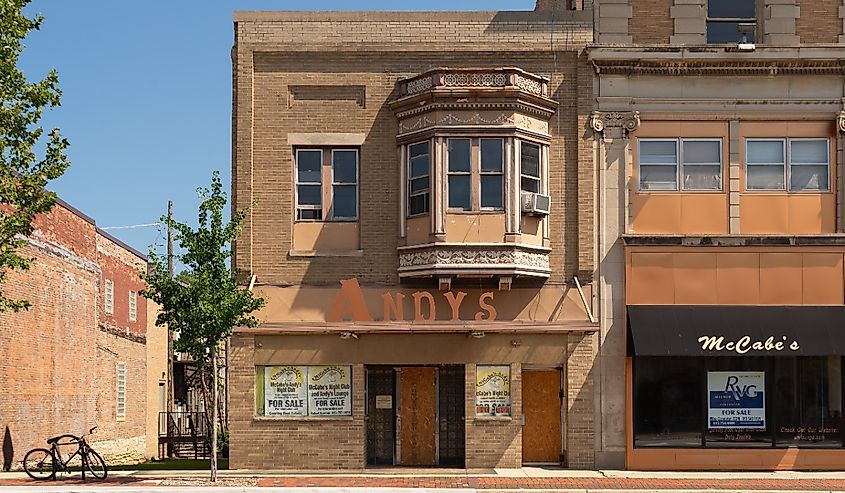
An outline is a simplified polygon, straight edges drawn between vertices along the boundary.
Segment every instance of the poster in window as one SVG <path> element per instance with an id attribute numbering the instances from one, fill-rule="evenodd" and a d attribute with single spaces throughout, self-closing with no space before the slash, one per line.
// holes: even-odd
<path id="1" fill-rule="evenodd" d="M 308 396 L 309 416 L 351 416 L 351 366 L 309 366 L 308 371 Z"/>
<path id="2" fill-rule="evenodd" d="M 308 404 L 306 383 L 307 373 L 307 367 L 301 366 L 269 366 L 264 368 L 265 373 L 264 378 L 265 387 L 264 391 L 265 407 L 265 416 L 306 416 L 308 413 L 307 402 Z"/>
<path id="3" fill-rule="evenodd" d="M 510 373 L 510 366 L 505 365 L 499 366 L 478 366 L 476 370 L 476 416 L 511 416 Z"/>
<path id="4" fill-rule="evenodd" d="M 708 390 L 708 429 L 712 430 L 717 429 L 722 430 L 729 429 L 766 430 L 765 409 L 765 372 L 708 372 L 707 384 Z"/>

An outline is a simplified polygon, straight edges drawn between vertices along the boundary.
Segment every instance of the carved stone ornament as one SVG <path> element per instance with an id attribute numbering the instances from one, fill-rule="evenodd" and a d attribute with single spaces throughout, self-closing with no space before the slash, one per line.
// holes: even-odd
<path id="1" fill-rule="evenodd" d="M 592 130 L 598 133 L 602 133 L 607 127 L 621 127 L 625 133 L 630 133 L 636 130 L 640 125 L 640 114 L 638 111 L 626 112 L 611 112 L 593 111 L 590 117 L 590 126 Z"/>
<path id="2" fill-rule="evenodd" d="M 845 111 L 840 111 L 840 112 L 837 118 L 837 126 L 839 131 L 845 133 Z"/>
<path id="3" fill-rule="evenodd" d="M 495 268 L 499 266 L 515 267 L 521 269 L 543 273 L 550 272 L 548 253 L 537 251 L 529 251 L 511 248 L 501 249 L 477 248 L 469 247 L 465 248 L 430 248 L 419 250 L 400 252 L 399 261 L 399 267 L 400 271 L 446 268 L 456 268 L 465 267 L 469 270 L 486 267 Z"/>

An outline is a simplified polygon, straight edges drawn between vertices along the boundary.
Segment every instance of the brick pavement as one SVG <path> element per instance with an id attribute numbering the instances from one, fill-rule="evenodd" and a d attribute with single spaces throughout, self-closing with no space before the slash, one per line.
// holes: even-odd
<path id="1" fill-rule="evenodd" d="M 259 477 L 257 486 L 264 487 L 413 488 L 465 488 L 483 490 L 607 490 L 630 491 L 634 490 L 717 491 L 845 491 L 845 479 L 815 478 L 745 478 L 738 479 L 676 478 L 602 478 L 546 477 L 535 478 L 515 477 L 434 476 L 402 477 L 307 476 Z M 100 486 L 123 486 L 152 487 L 161 485 L 162 479 L 126 477 L 109 478 L 106 482 L 81 481 L 75 478 L 64 481 L 36 482 L 26 479 L 0 477 L 0 486 Z M 196 486 L 202 485 L 206 481 L 196 480 Z M 222 480 L 220 486 L 227 485 Z"/>

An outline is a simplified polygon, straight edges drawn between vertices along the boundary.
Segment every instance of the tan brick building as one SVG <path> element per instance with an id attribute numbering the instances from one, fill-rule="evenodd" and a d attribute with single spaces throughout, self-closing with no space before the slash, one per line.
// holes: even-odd
<path id="1" fill-rule="evenodd" d="M 599 258 L 596 280 L 601 348 L 596 406 L 597 466 L 642 469 L 841 469 L 845 460 L 843 416 L 845 333 L 845 224 L 843 210 L 843 133 L 845 129 L 842 82 L 844 8 L 841 1 L 793 0 L 601 0 L 597 14 L 596 43 L 587 50 L 597 78 L 596 109 L 590 124 L 596 136 L 597 187 L 600 206 L 596 220 Z"/>
<path id="2" fill-rule="evenodd" d="M 157 455 L 157 435 L 158 389 L 152 402 L 148 402 L 150 387 L 156 389 L 166 373 L 166 331 L 156 327 L 148 317 L 146 300 L 137 293 L 144 287 L 138 273 L 146 267 L 146 257 L 97 227 L 94 221 L 60 200 L 52 212 L 36 219 L 36 229 L 22 253 L 36 259 L 29 272 L 11 271 L 3 292 L 11 297 L 27 299 L 33 306 L 26 312 L 0 314 L 0 422 L 4 433 L 2 453 L 4 469 L 18 468 L 28 449 L 45 446 L 46 438 L 67 433 L 78 435 L 97 425 L 97 433 L 90 438 L 94 447 L 109 464 L 138 462 Z M 148 348 L 163 351 L 157 358 Z"/>
<path id="3" fill-rule="evenodd" d="M 598 324 L 591 322 L 595 189 L 592 133 L 586 131 L 593 100 L 593 70 L 583 51 L 592 40 L 592 2 L 541 2 L 534 12 L 236 12 L 233 57 L 233 204 L 237 210 L 253 205 L 235 252 L 235 263 L 268 301 L 257 329 L 237 329 L 231 341 L 229 396 L 232 468 L 354 469 L 372 465 L 433 465 L 465 467 L 518 467 L 525 463 L 551 463 L 586 469 L 594 466 L 594 366 Z"/>

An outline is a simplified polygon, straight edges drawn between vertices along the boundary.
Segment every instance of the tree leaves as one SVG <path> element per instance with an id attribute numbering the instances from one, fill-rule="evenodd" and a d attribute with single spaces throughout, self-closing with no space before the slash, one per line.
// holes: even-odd
<path id="1" fill-rule="evenodd" d="M 184 223 L 162 217 L 162 222 L 172 227 L 175 233 L 174 238 L 184 253 L 177 256 L 186 269 L 172 278 L 167 274 L 166 259 L 150 251 L 151 270 L 143 276 L 149 287 L 140 293 L 161 306 L 156 322 L 160 326 L 166 326 L 179 334 L 174 343 L 174 350 L 190 354 L 199 366 L 206 365 L 215 347 L 229 336 L 235 326 L 256 327 L 259 321 L 250 314 L 264 305 L 263 299 L 238 286 L 234 273 L 229 270 L 228 261 L 231 256 L 230 244 L 239 236 L 246 211 L 235 213 L 228 224 L 224 224 L 223 211 L 227 202 L 218 172 L 214 171 L 210 189 L 198 189 L 202 200 L 198 213 L 198 226 L 196 230 Z"/>
<path id="2" fill-rule="evenodd" d="M 38 125 L 44 110 L 60 105 L 61 92 L 58 86 L 58 74 L 53 70 L 40 82 L 30 83 L 16 65 L 24 46 L 22 42 L 30 31 L 39 29 L 42 20 L 40 16 L 30 19 L 21 12 L 30 0 L 3 0 L 0 4 L 0 287 L 6 281 L 9 269 L 27 270 L 33 260 L 21 257 L 17 252 L 27 243 L 21 239 L 33 233 L 33 219 L 39 214 L 49 212 L 55 204 L 56 196 L 45 189 L 48 182 L 61 176 L 70 164 L 65 153 L 69 142 L 54 128 L 44 139 L 44 129 Z M 25 310 L 30 306 L 27 301 L 7 298 L 0 291 L 0 312 Z M 44 140 L 43 157 L 39 158 L 35 149 Z"/>

